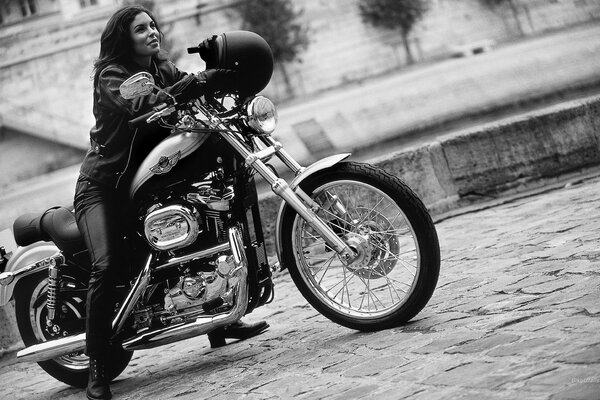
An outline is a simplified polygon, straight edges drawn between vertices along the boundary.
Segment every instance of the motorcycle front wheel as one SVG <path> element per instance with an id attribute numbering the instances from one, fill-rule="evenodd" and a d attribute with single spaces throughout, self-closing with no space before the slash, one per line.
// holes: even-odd
<path id="1" fill-rule="evenodd" d="M 34 275 L 19 283 L 18 290 L 15 291 L 15 310 L 18 329 L 24 344 L 29 346 L 66 336 L 85 332 L 85 296 L 87 291 L 86 277 L 78 277 L 74 274 L 63 274 L 61 283 L 60 304 L 55 325 L 49 326 L 47 322 L 48 311 L 47 306 L 48 278 L 46 273 Z M 81 352 L 58 357 L 50 360 L 38 362 L 41 368 L 54 378 L 71 386 L 85 388 L 88 382 L 89 370 L 89 358 Z M 119 348 L 110 350 L 110 362 L 107 366 L 107 375 L 111 380 L 118 376 L 125 369 L 132 357 L 133 353 Z"/>
<path id="2" fill-rule="evenodd" d="M 346 266 L 314 229 L 289 206 L 283 210 L 281 226 L 281 259 L 303 296 L 317 311 L 338 324 L 361 331 L 374 331 L 398 326 L 410 320 L 423 309 L 433 294 L 439 274 L 440 252 L 436 230 L 429 214 L 418 196 L 398 178 L 372 165 L 345 161 L 308 177 L 299 185 L 320 207 L 315 213 L 333 229 L 358 255 L 352 263 Z"/>

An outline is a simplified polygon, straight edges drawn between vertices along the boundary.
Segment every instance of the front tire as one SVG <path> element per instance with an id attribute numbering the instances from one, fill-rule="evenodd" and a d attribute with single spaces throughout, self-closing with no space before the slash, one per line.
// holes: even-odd
<path id="1" fill-rule="evenodd" d="M 423 309 L 433 294 L 439 274 L 440 254 L 436 230 L 428 212 L 418 196 L 402 181 L 386 172 L 368 164 L 344 162 L 306 178 L 300 186 L 320 207 L 316 214 L 360 254 L 350 265 L 344 265 L 337 255 L 311 227 L 290 207 L 286 206 L 282 215 L 281 231 L 282 261 L 305 299 L 319 312 L 336 323 L 356 330 L 369 331 L 391 328 L 407 322 Z"/>
<path id="2" fill-rule="evenodd" d="M 85 296 L 87 292 L 87 284 L 83 283 L 86 279 L 82 277 L 69 276 L 69 274 L 63 274 L 61 287 L 69 287 L 67 292 L 61 295 L 60 331 L 54 331 L 46 326 L 46 319 L 48 312 L 46 305 L 48 282 L 47 274 L 41 273 L 27 278 L 19 284 L 15 293 L 15 308 L 17 324 L 21 337 L 25 345 L 29 346 L 61 337 L 63 335 L 74 335 L 85 331 Z M 62 382 L 75 387 L 85 388 L 88 382 L 89 368 L 89 358 L 84 354 L 80 352 L 66 355 L 37 363 L 50 375 Z M 133 352 L 126 351 L 121 348 L 117 348 L 111 351 L 110 358 L 111 362 L 107 369 L 107 375 L 111 380 L 115 378 L 125 369 L 132 357 Z"/>

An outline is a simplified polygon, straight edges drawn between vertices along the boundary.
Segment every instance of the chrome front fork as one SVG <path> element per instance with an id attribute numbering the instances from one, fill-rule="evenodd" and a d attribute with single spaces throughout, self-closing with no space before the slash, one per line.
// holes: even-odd
<path id="1" fill-rule="evenodd" d="M 262 138 L 269 147 L 252 154 L 232 133 L 221 132 L 222 137 L 245 159 L 246 164 L 253 167 L 271 186 L 274 193 L 280 197 L 298 213 L 325 241 L 331 248 L 335 250 L 344 264 L 348 265 L 357 257 L 356 253 L 320 218 L 314 213 L 318 206 L 300 187 L 292 189 L 286 181 L 278 176 L 262 161 L 275 155 L 297 175 L 304 169 L 282 148 L 281 144 L 270 137 Z"/>

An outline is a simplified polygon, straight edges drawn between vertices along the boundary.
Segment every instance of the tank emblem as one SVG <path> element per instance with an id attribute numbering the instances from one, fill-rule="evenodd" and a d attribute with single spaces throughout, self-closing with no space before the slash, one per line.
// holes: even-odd
<path id="1" fill-rule="evenodd" d="M 151 167 L 150 170 L 153 174 L 159 175 L 168 173 L 177 163 L 181 157 L 181 150 L 169 156 L 160 156 L 158 163 Z"/>

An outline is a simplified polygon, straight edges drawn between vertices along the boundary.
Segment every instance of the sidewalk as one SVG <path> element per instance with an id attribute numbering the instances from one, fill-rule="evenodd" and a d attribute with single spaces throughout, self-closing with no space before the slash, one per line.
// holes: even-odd
<path id="1" fill-rule="evenodd" d="M 597 399 L 600 392 L 600 210 L 600 177 L 533 196 L 445 220 L 437 224 L 442 253 L 442 267 L 438 286 L 429 304 L 411 323 L 399 328 L 373 333 L 360 333 L 337 326 L 314 311 L 299 294 L 286 273 L 276 276 L 276 301 L 252 313 L 246 320 L 268 319 L 271 329 L 257 338 L 211 351 L 204 336 L 157 349 L 137 352 L 130 365 L 112 388 L 115 399 L 305 399 L 516 399 Z M 15 363 L 0 365 L 1 380 L 0 399 L 80 399 L 85 397 L 82 390 L 70 388 L 46 375 L 36 364 Z"/>

